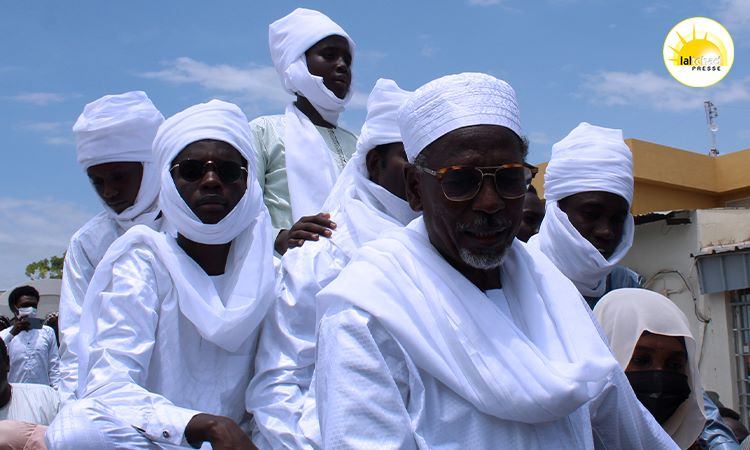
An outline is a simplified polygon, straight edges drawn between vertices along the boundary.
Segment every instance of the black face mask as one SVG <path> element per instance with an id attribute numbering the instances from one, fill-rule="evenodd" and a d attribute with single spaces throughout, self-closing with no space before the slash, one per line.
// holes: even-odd
<path id="1" fill-rule="evenodd" d="M 665 371 L 633 371 L 625 373 L 638 399 L 648 411 L 652 414 L 659 424 L 663 424 L 673 415 L 676 410 L 689 396 L 691 392 L 686 375 Z"/>

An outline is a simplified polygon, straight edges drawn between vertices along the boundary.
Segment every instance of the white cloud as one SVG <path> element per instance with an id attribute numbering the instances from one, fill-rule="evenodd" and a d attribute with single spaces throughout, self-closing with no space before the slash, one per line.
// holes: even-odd
<path id="1" fill-rule="evenodd" d="M 422 45 L 421 44 L 420 54 L 425 57 L 430 58 L 436 55 L 440 50 L 435 44 L 434 46 L 434 40 L 432 36 L 428 34 L 423 34 L 419 36 L 419 40 L 421 41 Z"/>
<path id="2" fill-rule="evenodd" d="M 501 4 L 503 0 L 468 0 L 469 5 L 480 6 L 489 6 Z"/>
<path id="3" fill-rule="evenodd" d="M 29 92 L 25 93 L 20 93 L 14 96 L 9 99 L 24 103 L 29 103 L 38 106 L 45 106 L 54 103 L 58 103 L 66 100 L 68 96 L 59 93 L 41 92 Z"/>
<path id="4" fill-rule="evenodd" d="M 750 25 L 750 0 L 721 0 L 717 2 L 716 12 L 718 20 L 724 25 L 739 31 L 740 30 L 746 31 Z"/>
<path id="5" fill-rule="evenodd" d="M 596 103 L 613 106 L 634 106 L 641 105 L 652 109 L 664 111 L 684 111 L 688 109 L 703 108 L 703 101 L 710 99 L 719 104 L 725 104 L 750 100 L 750 80 L 744 79 L 721 83 L 705 90 L 700 90 L 683 86 L 668 76 L 662 76 L 649 71 L 643 71 L 635 73 L 615 71 L 603 71 L 596 74 L 585 76 L 581 90 L 584 97 L 588 97 L 592 103 Z"/>
<path id="6" fill-rule="evenodd" d="M 279 109 L 291 100 L 291 96 L 281 86 L 277 73 L 273 67 L 253 65 L 242 68 L 224 64 L 212 65 L 201 62 L 188 57 L 181 57 L 167 63 L 163 70 L 139 74 L 143 77 L 181 84 L 198 84 L 209 90 L 219 91 L 237 95 L 236 101 L 247 107 L 249 111 L 255 112 L 259 110 Z M 353 100 L 349 106 L 354 108 L 366 108 L 366 94 L 355 91 Z"/>
<path id="7" fill-rule="evenodd" d="M 25 130 L 37 132 L 52 132 L 60 130 L 65 124 L 62 122 L 35 122 L 31 123 L 27 123 L 20 126 Z"/>
<path id="8" fill-rule="evenodd" d="M 537 145 L 542 146 L 547 145 L 551 143 L 551 139 L 545 132 L 539 131 L 536 131 L 529 133 L 528 138 L 531 145 L 535 146 Z"/>
<path id="9" fill-rule="evenodd" d="M 49 145 L 58 146 L 74 146 L 75 142 L 72 137 L 52 136 L 45 139 L 45 143 Z"/>
<path id="10" fill-rule="evenodd" d="M 79 205 L 50 200 L 23 200 L 5 197 L 0 197 L 0 217 L 4 217 L 0 224 L 0 289 L 5 289 L 26 279 L 24 272 L 27 264 L 52 255 L 59 255 L 66 249 L 71 235 L 93 215 Z"/>

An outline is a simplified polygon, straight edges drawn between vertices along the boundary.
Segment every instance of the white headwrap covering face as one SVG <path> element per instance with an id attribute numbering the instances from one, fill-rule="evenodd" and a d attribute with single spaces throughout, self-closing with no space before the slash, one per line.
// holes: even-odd
<path id="1" fill-rule="evenodd" d="M 263 202 L 261 189 L 255 178 L 254 160 L 248 121 L 243 112 L 235 105 L 217 100 L 195 105 L 167 119 L 160 128 L 154 142 L 154 152 L 158 156 L 162 185 L 160 201 L 163 205 L 165 220 L 184 236 L 193 241 L 208 244 L 232 243 L 225 270 L 226 277 L 222 292 L 218 292 L 203 270 L 191 259 L 185 256 L 178 258 L 174 237 L 156 241 L 150 233 L 142 236 L 143 240 L 149 240 L 171 273 L 179 298 L 180 310 L 196 327 L 204 338 L 229 351 L 236 351 L 254 331 L 263 318 L 274 296 L 275 272 L 272 259 L 273 241 L 269 214 Z M 216 224 L 203 224 L 190 209 L 177 191 L 169 169 L 174 158 L 190 143 L 206 139 L 219 140 L 231 144 L 248 162 L 247 189 L 242 198 L 230 213 Z"/>
<path id="2" fill-rule="evenodd" d="M 274 66 L 282 81 L 284 88 L 291 94 L 300 94 L 308 99 L 326 121 L 335 125 L 339 116 L 354 93 L 351 89 L 344 99 L 340 99 L 324 85 L 322 77 L 311 75 L 308 69 L 305 56 L 305 52 L 321 40 L 329 36 L 335 35 L 345 37 L 349 43 L 350 53 L 354 55 L 355 44 L 346 32 L 337 24 L 325 15 L 317 11 L 303 8 L 297 8 L 290 14 L 272 23 L 269 27 L 269 46 Z"/>
<path id="3" fill-rule="evenodd" d="M 154 149 L 161 171 L 161 186 L 160 199 L 166 222 L 184 236 L 193 241 L 205 244 L 221 244 L 229 242 L 239 235 L 258 214 L 261 207 L 256 201 L 256 194 L 260 195 L 260 188 L 255 180 L 248 178 L 247 191 L 240 201 L 231 212 L 216 224 L 206 224 L 201 221 L 184 201 L 178 192 L 169 169 L 176 156 L 188 145 L 199 140 L 212 139 L 229 143 L 239 151 L 248 164 L 248 172 L 255 173 L 251 132 L 244 113 L 235 105 L 217 100 L 211 100 L 210 102 L 196 105 L 176 114 L 165 121 L 159 130 L 154 141 Z"/>
<path id="4" fill-rule="evenodd" d="M 348 40 L 351 54 L 354 55 L 354 43 L 342 28 L 322 13 L 314 10 L 299 8 L 269 25 L 269 44 L 272 60 L 286 90 L 291 94 L 298 94 L 306 98 L 328 123 L 336 125 L 338 118 L 353 94 L 352 88 L 344 99 L 340 99 L 325 86 L 322 77 L 311 75 L 307 67 L 305 52 L 322 39 L 334 35 L 343 36 Z M 300 217 L 319 213 L 339 174 L 339 170 L 325 141 L 308 117 L 291 103 L 285 109 L 285 130 L 284 141 L 287 176 L 293 220 L 297 221 Z"/>
<path id="5" fill-rule="evenodd" d="M 624 288 L 615 290 L 602 297 L 593 310 L 594 315 L 599 322 L 608 340 L 613 353 L 623 370 L 628 366 L 638 341 L 645 330 L 654 334 L 683 337 L 688 355 L 688 380 L 691 390 L 690 396 L 663 425 L 664 429 L 682 449 L 687 449 L 693 444 L 702 431 L 706 420 L 704 412 L 701 381 L 698 366 L 695 341 L 691 333 L 688 320 L 681 310 L 669 299 L 657 293 L 643 289 Z"/>
<path id="6" fill-rule="evenodd" d="M 354 242 L 353 248 L 358 248 L 362 244 L 380 235 L 384 229 L 394 226 L 403 226 L 418 216 L 405 201 L 369 179 L 369 175 L 366 165 L 366 157 L 369 152 L 379 145 L 401 142 L 401 137 L 396 119 L 398 109 L 413 93 L 400 89 L 394 80 L 387 79 L 379 79 L 368 97 L 367 116 L 358 139 L 356 151 L 339 177 L 323 207 L 323 211 L 332 211 L 334 218 L 342 211 L 350 224 L 347 228 L 350 236 Z M 341 229 L 340 219 L 334 219 Z"/>
<path id="7" fill-rule="evenodd" d="M 100 199 L 108 215 L 125 230 L 138 223 L 149 224 L 160 213 L 156 202 L 159 190 L 158 168 L 154 164 L 152 144 L 155 135 L 164 118 L 143 91 L 133 91 L 116 95 L 108 95 L 86 105 L 73 127 L 77 150 L 77 160 L 84 171 L 95 165 L 116 162 L 141 162 L 143 166 L 143 173 L 139 190 L 134 204 L 118 214 L 110 208 Z"/>
<path id="8" fill-rule="evenodd" d="M 584 296 L 599 297 L 605 293 L 607 276 L 627 253 L 632 245 L 634 230 L 634 220 L 630 212 L 625 220 L 622 239 L 612 255 L 606 259 L 593 245 L 580 234 L 570 222 L 567 215 L 559 208 L 558 201 L 571 195 L 589 191 L 601 191 L 613 193 L 622 197 L 631 205 L 633 194 L 633 168 L 631 151 L 624 142 L 621 130 L 599 127 L 583 122 L 552 147 L 552 156 L 545 172 L 544 189 L 546 204 L 546 213 L 538 234 L 529 239 L 529 244 L 539 247 L 575 285 Z"/>
<path id="9" fill-rule="evenodd" d="M 398 121 L 408 159 L 411 163 L 421 151 L 431 143 L 449 132 L 462 127 L 477 125 L 500 125 L 510 129 L 520 137 L 524 137 L 520 122 L 520 114 L 514 89 L 507 83 L 484 73 L 464 73 L 460 74 L 445 76 L 430 82 L 417 89 L 414 94 L 401 108 L 398 115 Z"/>

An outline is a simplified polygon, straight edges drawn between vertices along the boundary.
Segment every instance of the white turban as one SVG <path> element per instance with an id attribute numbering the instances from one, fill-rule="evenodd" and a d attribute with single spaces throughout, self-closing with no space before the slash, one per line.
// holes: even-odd
<path id="1" fill-rule="evenodd" d="M 628 367 L 638 341 L 645 330 L 654 334 L 680 337 L 684 339 L 688 355 L 688 378 L 691 390 L 690 396 L 662 426 L 681 448 L 688 448 L 702 432 L 705 422 L 700 375 L 698 367 L 698 357 L 695 340 L 692 335 L 687 317 L 671 300 L 655 292 L 644 289 L 623 288 L 615 290 L 602 297 L 595 307 L 593 313 L 606 336 L 615 358 L 623 369 Z"/>
<path id="2" fill-rule="evenodd" d="M 153 144 L 157 156 L 161 174 L 161 185 L 160 200 L 166 221 L 175 229 L 190 240 L 206 244 L 223 244 L 231 241 L 246 229 L 249 225 L 265 208 L 259 186 L 255 178 L 255 159 L 251 139 L 251 133 L 246 115 L 236 105 L 218 100 L 212 100 L 207 103 L 198 104 L 178 113 L 166 120 L 159 129 Z M 205 224 L 194 213 L 179 194 L 169 170 L 175 157 L 189 144 L 206 139 L 219 140 L 230 144 L 239 151 L 248 164 L 247 190 L 240 201 L 229 214 L 216 224 Z"/>
<path id="3" fill-rule="evenodd" d="M 622 197 L 631 205 L 633 190 L 632 154 L 623 139 L 621 130 L 598 127 L 582 122 L 560 142 L 553 145 L 552 156 L 545 172 L 544 191 L 546 200 L 545 213 L 539 232 L 529 240 L 529 244 L 538 247 L 576 286 L 584 297 L 599 297 L 606 293 L 608 275 L 627 253 L 632 245 L 634 233 L 634 218 L 629 212 L 624 223 L 622 238 L 612 254 L 607 259 L 573 226 L 565 212 L 560 209 L 557 201 L 574 194 L 590 191 L 603 191 L 613 193 Z"/>
<path id="4" fill-rule="evenodd" d="M 164 118 L 143 91 L 132 91 L 116 95 L 108 95 L 86 105 L 73 127 L 77 150 L 77 159 L 84 171 L 95 165 L 117 162 L 143 162 L 143 174 L 137 198 L 132 206 L 117 214 L 103 203 L 107 212 L 124 230 L 136 223 L 146 223 L 153 220 L 158 213 L 156 202 L 159 189 L 158 171 L 154 165 L 152 143 L 155 135 Z"/>
<path id="5" fill-rule="evenodd" d="M 381 186 L 369 180 L 369 175 L 366 165 L 366 157 L 369 152 L 379 145 L 401 142 L 401 137 L 397 122 L 398 109 L 413 93 L 402 89 L 391 79 L 378 79 L 368 98 L 367 107 L 367 116 L 356 145 L 356 151 L 337 180 L 323 207 L 323 211 L 334 211 L 340 208 L 346 208 L 348 215 L 347 219 L 351 222 L 362 242 L 373 239 L 385 228 L 380 219 L 391 222 L 395 219 L 402 224 L 406 224 L 417 216 L 407 203 Z M 368 204 L 371 208 L 354 208 L 357 201 Z"/>
<path id="6" fill-rule="evenodd" d="M 339 98 L 324 86 L 322 78 L 310 74 L 306 63 L 305 52 L 319 41 L 329 36 L 335 35 L 345 37 L 349 44 L 350 54 L 354 55 L 355 44 L 346 32 L 337 24 L 324 14 L 317 11 L 303 8 L 297 8 L 293 12 L 269 25 L 269 46 L 273 63 L 285 89 L 291 94 L 299 93 L 310 101 L 315 108 L 328 123 L 336 124 L 339 115 L 353 95 L 352 88 L 343 100 Z"/>
<path id="7" fill-rule="evenodd" d="M 545 172 L 544 191 L 545 199 L 556 201 L 577 193 L 588 191 L 603 191 L 613 193 L 622 197 L 631 205 L 633 194 L 633 167 L 631 151 L 624 141 L 622 130 L 599 127 L 582 122 L 563 139 L 552 146 L 552 155 Z"/>
<path id="8" fill-rule="evenodd" d="M 459 128 L 476 125 L 501 125 L 511 130 L 519 136 L 524 137 L 520 122 L 520 114 L 514 89 L 507 83 L 486 74 L 478 73 L 463 73 L 456 75 L 449 75 L 432 81 L 417 89 L 412 97 L 400 108 L 398 121 L 408 159 L 411 163 L 423 149 L 442 136 Z"/>

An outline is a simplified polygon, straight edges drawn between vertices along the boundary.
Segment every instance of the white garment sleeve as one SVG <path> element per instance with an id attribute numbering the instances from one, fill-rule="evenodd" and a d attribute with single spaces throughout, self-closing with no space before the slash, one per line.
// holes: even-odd
<path id="1" fill-rule="evenodd" d="M 677 445 L 636 398 L 624 373 L 618 368 L 613 374 L 610 382 L 600 395 L 591 401 L 589 405 L 595 448 L 600 449 L 612 449 L 616 448 L 637 450 L 662 449 L 680 449 Z"/>
<path id="2" fill-rule="evenodd" d="M 334 307 L 321 320 L 318 338 L 318 349 L 316 367 L 315 391 L 324 449 L 416 449 L 416 442 L 407 408 L 409 392 L 405 387 L 409 382 L 393 375 L 404 373 L 406 362 L 403 350 L 393 337 L 367 313 L 352 306 L 345 306 L 341 309 Z"/>
<path id="3" fill-rule="evenodd" d="M 309 242 L 300 248 L 289 251 L 282 260 L 283 274 L 283 284 L 281 294 L 265 320 L 256 357 L 256 371 L 248 390 L 246 407 L 253 416 L 264 441 L 262 447 L 277 448 L 316 448 L 310 441 L 311 434 L 317 436 L 318 430 L 300 429 L 300 419 L 315 365 L 315 346 L 316 318 L 315 295 L 336 277 L 345 263 L 345 255 L 326 242 Z"/>
<path id="4" fill-rule="evenodd" d="M 60 358 L 57 345 L 57 339 L 54 330 L 48 326 L 42 326 L 45 333 L 45 339 L 48 343 L 48 374 L 51 387 L 58 389 L 60 384 L 60 369 L 59 371 Z"/>
<path id="5" fill-rule="evenodd" d="M 83 308 L 84 316 L 81 325 L 81 335 L 93 336 L 87 345 L 89 353 L 86 382 L 79 386 L 82 397 L 99 400 L 113 408 L 121 419 L 126 421 L 153 441 L 185 446 L 184 429 L 192 417 L 201 412 L 177 406 L 166 398 L 143 387 L 148 381 L 151 356 L 155 344 L 161 300 L 173 287 L 167 270 L 153 259 L 153 253 L 136 247 L 115 261 L 109 283 L 105 289 L 95 295 L 88 296 Z M 87 316 L 92 308 L 87 307 L 89 301 L 99 302 L 98 315 L 92 322 Z M 93 330 L 86 329 L 88 323 L 96 323 Z"/>
<path id="6" fill-rule="evenodd" d="M 74 347 L 74 343 L 79 331 L 79 323 L 81 315 L 81 305 L 84 300 L 87 289 L 95 268 L 88 258 L 78 240 L 74 236 L 65 255 L 59 309 L 60 359 L 60 379 L 59 390 L 63 403 L 76 398 L 75 390 L 78 384 L 78 353 Z"/>
<path id="7" fill-rule="evenodd" d="M 7 347 L 10 343 L 14 337 L 11 333 L 12 326 L 0 331 L 0 338 L 2 338 Z"/>

